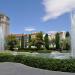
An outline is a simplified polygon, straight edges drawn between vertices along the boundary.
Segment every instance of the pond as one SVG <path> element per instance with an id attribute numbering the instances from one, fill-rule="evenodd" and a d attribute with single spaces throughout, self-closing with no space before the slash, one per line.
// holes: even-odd
<path id="1" fill-rule="evenodd" d="M 62 59 L 66 59 L 70 58 L 71 54 L 70 56 L 70 53 L 62 53 L 55 51 L 56 52 L 48 53 L 41 53 L 33 52 L 35 53 L 25 52 L 18 52 L 18 54 L 30 56 L 40 57 L 47 58 L 51 58 Z M 14 53 L 14 55 L 15 55 L 15 54 Z"/>
<path id="2" fill-rule="evenodd" d="M 59 53 L 55 52 L 51 52 L 53 53 L 32 53 L 32 55 L 39 57 L 47 58 L 51 58 L 62 59 L 66 59 L 70 58 L 70 53 L 61 53 L 57 52 Z"/>

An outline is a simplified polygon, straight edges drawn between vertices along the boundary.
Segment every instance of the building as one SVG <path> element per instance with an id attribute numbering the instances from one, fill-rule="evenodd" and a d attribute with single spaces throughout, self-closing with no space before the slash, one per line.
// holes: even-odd
<path id="1" fill-rule="evenodd" d="M 32 36 L 30 37 L 34 39 L 36 37 L 36 33 L 32 33 L 31 35 Z"/>
<path id="2" fill-rule="evenodd" d="M 18 40 L 19 44 L 19 47 L 21 47 L 21 38 L 23 35 L 24 39 L 24 48 L 28 48 L 29 46 L 29 35 L 31 35 L 31 39 L 35 39 L 36 37 L 36 33 L 31 33 L 33 34 L 12 34 L 15 35 L 17 40 Z M 33 47 L 35 46 L 30 46 Z"/>
<path id="3" fill-rule="evenodd" d="M 12 34 L 15 35 L 17 40 L 18 40 L 20 48 L 21 46 L 21 38 L 23 35 L 24 39 L 24 47 L 27 48 L 28 46 L 29 35 L 27 34 Z"/>
<path id="4" fill-rule="evenodd" d="M 66 32 L 64 31 L 60 32 L 58 32 L 61 40 L 64 39 L 65 39 Z M 49 40 L 55 39 L 56 32 L 54 33 L 47 34 L 49 35 L 48 38 L 49 36 Z"/>
<path id="5" fill-rule="evenodd" d="M 18 40 L 20 48 L 21 46 L 21 37 L 24 36 L 24 48 L 28 48 L 29 44 L 29 35 L 31 35 L 31 39 L 35 39 L 36 38 L 36 34 L 38 33 L 34 33 L 30 34 L 13 34 L 15 35 L 17 40 Z M 55 38 L 56 32 L 54 33 L 48 34 L 49 42 L 49 46 L 51 47 L 55 47 L 56 46 L 55 43 Z M 60 41 L 61 40 L 65 39 L 65 36 L 66 32 L 59 32 L 60 37 Z M 43 34 L 43 39 L 44 41 L 45 34 Z"/>
<path id="6" fill-rule="evenodd" d="M 66 32 L 63 31 L 59 33 L 60 35 L 60 40 L 62 40 L 66 38 L 66 36 L 65 38 Z"/>
<path id="7" fill-rule="evenodd" d="M 49 41 L 50 45 L 49 43 L 50 47 L 55 47 L 56 46 L 55 43 L 55 37 L 57 32 L 52 32 L 48 34 Z M 66 32 L 64 31 L 60 31 L 62 32 L 58 32 L 60 37 L 60 41 L 64 40 L 66 37 L 65 38 Z"/>
<path id="8" fill-rule="evenodd" d="M 8 17 L 4 14 L 0 13 L 0 51 L 3 50 L 4 50 L 5 38 L 9 33 L 9 17 Z"/>

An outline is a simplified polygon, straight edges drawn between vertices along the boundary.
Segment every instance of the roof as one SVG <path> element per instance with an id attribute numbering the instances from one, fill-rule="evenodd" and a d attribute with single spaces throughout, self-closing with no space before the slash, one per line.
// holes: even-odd
<path id="1" fill-rule="evenodd" d="M 0 16 L 6 16 L 8 20 L 10 20 L 8 16 L 3 13 L 0 12 Z"/>
<path id="2" fill-rule="evenodd" d="M 22 36 L 28 36 L 28 34 L 12 34 L 19 37 Z"/>

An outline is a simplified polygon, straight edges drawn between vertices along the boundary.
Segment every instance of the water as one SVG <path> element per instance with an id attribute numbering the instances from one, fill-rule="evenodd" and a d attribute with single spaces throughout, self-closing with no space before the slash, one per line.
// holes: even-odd
<path id="1" fill-rule="evenodd" d="M 36 56 L 38 56 L 46 58 L 50 58 L 59 59 L 66 59 L 70 58 L 70 54 L 68 53 L 62 53 L 56 54 L 58 53 L 53 54 L 47 53 L 48 54 L 43 53 L 42 55 L 41 53 Z"/>
<path id="2" fill-rule="evenodd" d="M 11 52 L 11 54 L 16 55 L 20 55 L 31 56 L 36 57 L 47 58 L 60 59 L 70 59 L 71 57 L 70 53 L 61 53 L 57 51 L 54 51 L 50 53 L 42 53 L 32 52 L 34 53 L 26 52 Z"/>
<path id="3" fill-rule="evenodd" d="M 32 56 L 37 57 L 48 58 L 61 59 L 69 59 L 71 57 L 70 54 L 71 53 L 61 53 L 59 52 L 55 51 L 51 53 L 40 53 L 34 52 L 35 53 L 26 52 L 18 52 L 17 54 L 21 55 Z M 15 54 L 14 53 L 14 55 L 15 55 Z"/>
<path id="4" fill-rule="evenodd" d="M 4 49 L 4 37 L 2 27 L 0 24 L 0 51 L 3 51 Z"/>
<path id="5" fill-rule="evenodd" d="M 71 56 L 75 58 L 75 12 L 74 10 L 71 14 Z"/>
<path id="6" fill-rule="evenodd" d="M 50 55 L 51 58 L 62 59 L 67 59 L 71 57 L 70 54 L 71 53 L 64 53 L 56 52 L 52 52 Z"/>

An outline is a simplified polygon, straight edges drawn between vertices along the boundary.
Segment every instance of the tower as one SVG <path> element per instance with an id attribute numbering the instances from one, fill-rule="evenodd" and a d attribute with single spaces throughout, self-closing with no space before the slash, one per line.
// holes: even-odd
<path id="1" fill-rule="evenodd" d="M 5 15 L 1 13 L 0 14 L 0 51 L 4 50 L 5 41 L 5 37 L 9 34 L 9 18 Z"/>
<path id="2" fill-rule="evenodd" d="M 75 58 L 75 11 L 72 11 L 71 16 L 71 56 Z"/>

